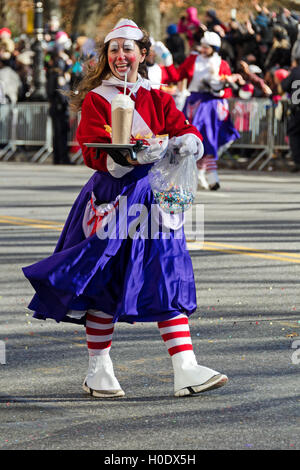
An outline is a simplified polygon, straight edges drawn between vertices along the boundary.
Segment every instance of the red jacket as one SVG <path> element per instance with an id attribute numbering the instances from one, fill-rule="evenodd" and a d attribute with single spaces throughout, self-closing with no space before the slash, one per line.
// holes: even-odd
<path id="1" fill-rule="evenodd" d="M 193 133 L 202 140 L 202 136 L 195 127 L 188 123 L 183 113 L 177 109 L 173 98 L 168 94 L 160 90 L 152 89 L 150 91 L 140 87 L 137 93 L 136 97 L 132 97 L 135 102 L 135 108 L 155 135 L 161 135 L 168 134 L 170 138 L 183 135 L 189 133 Z M 77 131 L 77 139 L 82 149 L 83 158 L 87 166 L 96 170 L 107 171 L 106 161 L 107 153 L 101 152 L 99 159 L 95 160 L 95 149 L 89 148 L 82 144 L 96 142 L 111 143 L 111 139 L 110 135 L 105 129 L 105 125 L 111 126 L 111 107 L 110 103 L 97 93 L 90 91 L 86 96 L 82 105 L 81 119 Z"/>
<path id="2" fill-rule="evenodd" d="M 176 69 L 174 65 L 168 66 L 170 67 L 165 67 L 164 78 L 162 82 L 165 83 L 178 82 L 186 78 L 188 81 L 188 85 L 191 82 L 194 74 L 195 62 L 198 54 L 190 54 L 180 66 Z M 221 63 L 219 71 L 219 77 L 231 75 L 231 70 L 229 64 L 225 60 L 221 60 Z M 223 98 L 229 98 L 233 96 L 231 88 L 225 88 Z"/>

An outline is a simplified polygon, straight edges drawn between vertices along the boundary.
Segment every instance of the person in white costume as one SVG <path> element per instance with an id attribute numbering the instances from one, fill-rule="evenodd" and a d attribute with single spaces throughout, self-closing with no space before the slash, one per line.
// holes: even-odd
<path id="1" fill-rule="evenodd" d="M 203 158 L 197 164 L 199 171 L 199 184 L 206 189 L 216 190 L 220 187 L 217 169 L 217 160 L 221 153 L 239 136 L 230 119 L 228 103 L 226 99 L 232 96 L 232 91 L 229 85 L 231 73 L 228 63 L 222 59 L 219 53 L 221 42 L 220 36 L 214 32 L 206 31 L 200 42 L 182 64 L 176 69 L 173 64 L 168 64 L 167 70 L 169 75 L 169 82 L 178 83 L 185 79 L 188 81 L 188 88 L 181 97 L 177 97 L 177 105 L 184 113 L 187 118 L 199 131 L 203 136 L 203 141 L 205 153 Z M 165 47 L 158 48 L 158 53 L 162 57 L 168 57 L 168 52 Z"/>

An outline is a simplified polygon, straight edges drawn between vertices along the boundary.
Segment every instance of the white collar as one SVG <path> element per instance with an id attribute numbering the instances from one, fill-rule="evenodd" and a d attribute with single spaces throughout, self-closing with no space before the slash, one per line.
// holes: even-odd
<path id="1" fill-rule="evenodd" d="M 138 73 L 138 78 L 136 82 L 127 82 L 127 88 L 128 88 L 133 92 L 131 93 L 136 93 L 140 87 L 141 87 L 147 90 L 151 90 L 151 83 L 149 80 L 145 79 L 139 74 Z M 102 85 L 107 86 L 114 86 L 124 88 L 124 81 L 119 79 L 113 75 L 112 74 L 108 80 L 102 80 Z"/>

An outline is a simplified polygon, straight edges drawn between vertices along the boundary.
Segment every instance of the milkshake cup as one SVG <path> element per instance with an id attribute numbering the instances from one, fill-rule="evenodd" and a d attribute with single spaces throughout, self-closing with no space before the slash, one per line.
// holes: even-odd
<path id="1" fill-rule="evenodd" d="M 131 133 L 133 117 L 134 109 L 134 101 L 127 95 L 121 94 L 117 94 L 111 103 L 112 125 L 112 144 L 129 144 L 130 142 Z"/>

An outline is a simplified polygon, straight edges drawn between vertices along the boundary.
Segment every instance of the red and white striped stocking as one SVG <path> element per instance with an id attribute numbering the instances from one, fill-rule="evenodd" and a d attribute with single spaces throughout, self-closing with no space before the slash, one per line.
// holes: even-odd
<path id="1" fill-rule="evenodd" d="M 202 187 L 206 189 L 217 189 L 220 187 L 219 183 L 219 179 L 217 169 L 217 161 L 213 156 L 207 155 L 202 158 L 203 159 L 198 160 L 197 165 L 199 171 L 198 176 L 199 181 Z"/>
<path id="2" fill-rule="evenodd" d="M 207 172 L 216 171 L 218 168 L 217 161 L 214 156 L 210 155 L 205 155 L 204 157 L 197 161 L 197 166 L 199 170 L 204 170 Z"/>
<path id="3" fill-rule="evenodd" d="M 109 353 L 111 346 L 113 333 L 114 329 L 114 325 L 112 321 L 113 316 L 100 311 L 95 311 L 91 310 L 87 312 L 86 323 L 86 332 L 87 344 L 88 350 L 90 355 L 105 355 Z"/>
<path id="4" fill-rule="evenodd" d="M 161 335 L 168 349 L 168 351 L 171 357 L 175 354 L 185 351 L 189 350 L 193 350 L 188 321 L 187 315 L 183 314 L 179 314 L 179 315 L 169 320 L 158 322 L 158 326 Z"/>

